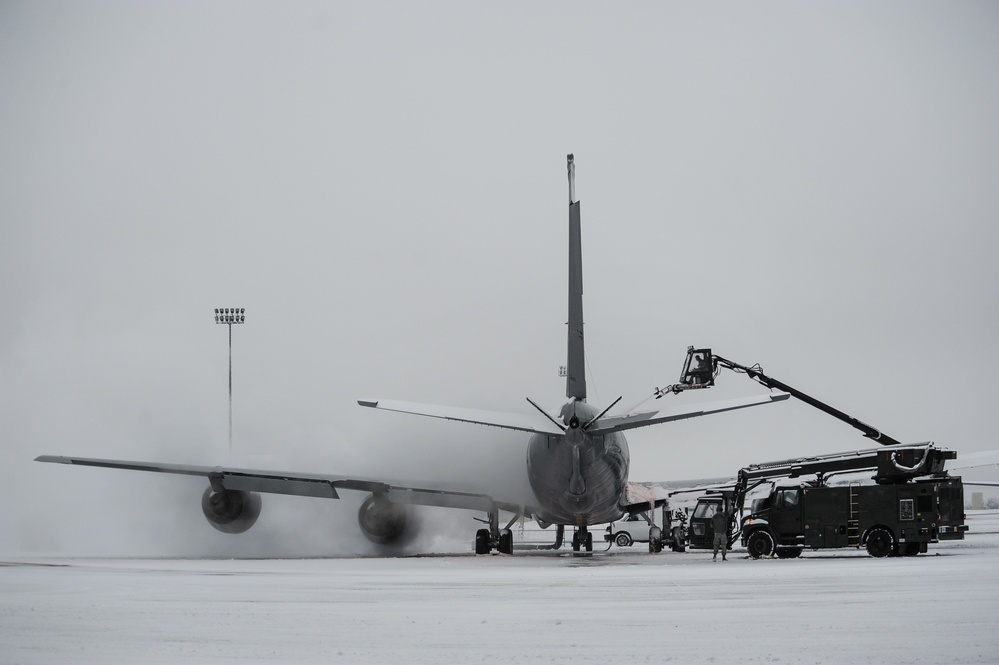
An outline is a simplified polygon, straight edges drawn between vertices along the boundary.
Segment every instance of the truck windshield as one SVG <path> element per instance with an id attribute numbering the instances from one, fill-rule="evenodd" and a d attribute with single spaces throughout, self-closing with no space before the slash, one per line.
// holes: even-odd
<path id="1" fill-rule="evenodd" d="M 692 517 L 697 518 L 707 518 L 713 516 L 718 510 L 719 503 L 699 503 L 696 507 Z"/>

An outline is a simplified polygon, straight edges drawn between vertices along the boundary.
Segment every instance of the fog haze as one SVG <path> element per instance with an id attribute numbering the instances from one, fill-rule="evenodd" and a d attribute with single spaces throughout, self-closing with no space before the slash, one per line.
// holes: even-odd
<path id="1" fill-rule="evenodd" d="M 654 407 L 653 389 L 676 381 L 688 345 L 710 346 L 723 356 L 763 370 L 905 441 L 930 441 L 965 452 L 997 448 L 994 426 L 999 229 L 999 6 L 984 2 L 765 3 L 509 4 L 499 7 L 460 3 L 5 2 L 0 11 L 0 445 L 0 553 L 240 554 L 247 545 L 214 532 L 200 515 L 201 480 L 35 464 L 36 455 L 51 454 L 504 484 L 524 465 L 525 437 L 361 408 L 356 399 L 380 397 L 510 411 L 527 410 L 526 396 L 554 411 L 564 398 L 567 213 L 566 153 L 576 154 L 576 193 L 581 201 L 588 384 L 591 402 Z M 631 432 L 632 479 L 660 480 L 729 474 L 746 463 L 872 446 L 849 427 L 795 401 Z M 287 553 L 301 537 L 306 553 L 339 550 L 361 540 L 354 515 L 361 496 L 334 503 L 266 496 L 261 521 L 244 537 L 265 551 Z M 233 328 L 233 453 L 228 452 L 228 330 L 214 323 L 214 307 L 245 307 L 247 323 Z M 690 403 L 765 392 L 747 378 L 728 373 L 708 392 L 665 399 Z M 469 542 L 475 526 L 461 513 L 457 533 Z"/>

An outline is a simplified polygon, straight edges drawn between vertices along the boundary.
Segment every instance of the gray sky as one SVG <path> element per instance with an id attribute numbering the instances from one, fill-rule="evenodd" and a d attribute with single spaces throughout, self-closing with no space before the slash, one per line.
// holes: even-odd
<path id="1" fill-rule="evenodd" d="M 523 465 L 524 437 L 360 408 L 357 397 L 381 397 L 505 410 L 527 410 L 526 395 L 554 410 L 564 398 L 567 212 L 565 154 L 575 153 L 583 223 L 586 336 L 591 401 L 634 406 L 677 378 L 687 345 L 707 346 L 740 363 L 753 364 L 906 442 L 930 440 L 962 452 L 998 448 L 994 425 L 999 231 L 999 6 L 990 2 L 729 3 L 693 4 L 482 3 L 6 2 L 0 5 L 0 472 L 1 551 L 137 551 L 162 525 L 161 511 L 178 512 L 176 531 L 215 539 L 194 507 L 201 484 L 178 479 L 32 463 L 37 454 L 57 454 L 195 463 L 227 463 L 227 334 L 212 318 L 215 306 L 245 306 L 248 323 L 234 330 L 234 464 L 300 470 L 476 479 Z M 869 446 L 853 429 L 799 403 L 786 403 L 631 433 L 633 480 L 730 474 L 745 463 Z M 747 378 L 728 373 L 711 392 L 669 399 L 692 402 L 763 393 Z"/>

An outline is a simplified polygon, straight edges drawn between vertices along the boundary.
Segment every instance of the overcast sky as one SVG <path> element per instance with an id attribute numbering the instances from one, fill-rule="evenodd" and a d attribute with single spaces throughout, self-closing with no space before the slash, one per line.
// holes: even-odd
<path id="1" fill-rule="evenodd" d="M 0 5 L 0 532 L 0 552 L 165 551 L 141 546 L 176 512 L 176 530 L 215 542 L 197 507 L 201 481 L 33 463 L 38 454 L 56 454 L 317 471 L 474 479 L 521 469 L 527 440 L 492 430 L 361 409 L 356 398 L 379 397 L 512 411 L 530 410 L 526 396 L 555 411 L 564 398 L 567 213 L 566 153 L 574 153 L 583 227 L 584 303 L 590 399 L 603 406 L 622 395 L 619 413 L 676 380 L 688 345 L 710 346 L 723 356 L 763 370 L 905 441 L 930 441 L 965 452 L 996 448 L 999 297 L 999 5 L 992 2 L 864 2 L 825 3 L 518 3 L 5 2 Z M 653 480 L 723 475 L 752 462 L 871 446 L 854 429 L 794 401 L 632 432 L 632 479 Z M 218 306 L 246 307 L 246 324 L 233 329 L 234 453 L 228 454 L 228 335 L 212 316 Z M 710 392 L 667 399 L 690 403 L 766 392 L 746 377 L 727 373 Z"/>

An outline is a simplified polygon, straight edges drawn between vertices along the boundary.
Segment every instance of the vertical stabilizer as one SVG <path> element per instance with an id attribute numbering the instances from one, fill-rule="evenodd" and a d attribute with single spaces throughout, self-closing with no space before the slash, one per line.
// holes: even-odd
<path id="1" fill-rule="evenodd" d="M 585 400 L 586 396 L 582 301 L 582 273 L 580 215 L 579 202 L 575 200 L 574 172 L 574 155 L 568 154 L 567 161 L 569 188 L 569 255 L 568 302 L 568 344 L 566 397 Z"/>

